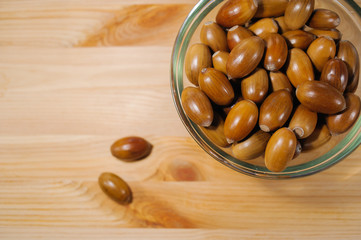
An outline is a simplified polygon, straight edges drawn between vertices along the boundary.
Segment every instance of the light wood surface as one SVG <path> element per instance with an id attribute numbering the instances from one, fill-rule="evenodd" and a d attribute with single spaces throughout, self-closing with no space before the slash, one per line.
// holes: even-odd
<path id="1" fill-rule="evenodd" d="M 110 0 L 106 1 L 98 0 L 0 0 L 0 239 L 250 239 L 361 239 L 361 147 L 340 163 L 322 173 L 299 179 L 284 181 L 261 180 L 239 174 L 216 162 L 201 149 L 188 134 L 178 117 L 171 98 L 169 82 L 169 69 L 172 46 L 180 25 L 196 1 L 192 0 Z M 149 140 L 154 146 L 150 157 L 138 162 L 126 163 L 113 159 L 108 148 L 116 139 L 129 135 L 139 135 Z M 127 181 L 133 190 L 134 200 L 130 206 L 117 205 L 103 194 L 97 183 L 98 176 L 105 171 L 114 172 Z"/>

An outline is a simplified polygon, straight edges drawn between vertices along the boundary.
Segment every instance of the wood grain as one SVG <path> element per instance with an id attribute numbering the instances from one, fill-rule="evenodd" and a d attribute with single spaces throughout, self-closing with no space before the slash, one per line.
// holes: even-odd
<path id="1" fill-rule="evenodd" d="M 268 181 L 249 177 L 231 170 L 214 160 L 197 145 L 184 128 L 174 108 L 169 85 L 169 66 L 173 41 L 182 22 L 196 0 L 134 0 L 85 1 L 1 0 L 0 8 L 0 239 L 255 239 L 361 239 L 361 147 L 337 165 L 316 175 L 287 181 Z M 127 163 L 115 159 L 110 152 L 110 146 L 116 139 L 130 135 L 139 135 L 150 141 L 154 146 L 151 155 L 142 161 Z M 97 178 L 104 171 L 114 172 L 127 181 L 132 189 L 135 200 L 128 206 L 120 206 L 105 196 L 97 184 Z"/>

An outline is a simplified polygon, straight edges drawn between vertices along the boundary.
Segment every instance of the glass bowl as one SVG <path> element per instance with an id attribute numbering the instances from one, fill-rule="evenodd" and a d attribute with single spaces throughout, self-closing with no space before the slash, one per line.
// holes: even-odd
<path id="1" fill-rule="evenodd" d="M 184 68 L 184 59 L 189 46 L 200 41 L 199 35 L 201 26 L 208 21 L 215 21 L 215 17 L 223 2 L 222 0 L 201 0 L 193 8 L 185 20 L 178 33 L 174 46 L 171 61 L 171 89 L 174 103 L 180 118 L 187 130 L 194 139 L 208 154 L 221 163 L 234 170 L 244 174 L 260 178 L 269 179 L 287 179 L 305 176 L 319 172 L 337 163 L 343 159 L 360 145 L 361 141 L 361 117 L 359 117 L 353 127 L 345 133 L 333 137 L 327 143 L 316 149 L 302 153 L 296 158 L 291 161 L 286 169 L 282 172 L 271 172 L 265 167 L 263 157 L 247 161 L 242 161 L 235 158 L 231 154 L 230 148 L 222 148 L 211 142 L 203 132 L 201 128 L 192 122 L 185 114 L 181 104 L 181 94 L 184 87 L 191 85 L 185 75 Z M 335 11 L 341 17 L 341 23 L 337 28 L 343 33 L 342 39 L 351 41 L 355 46 L 360 54 L 361 52 L 361 9 L 356 3 L 351 0 L 315 0 L 315 8 L 325 8 Z M 355 93 L 361 97 L 361 90 L 359 86 Z"/>

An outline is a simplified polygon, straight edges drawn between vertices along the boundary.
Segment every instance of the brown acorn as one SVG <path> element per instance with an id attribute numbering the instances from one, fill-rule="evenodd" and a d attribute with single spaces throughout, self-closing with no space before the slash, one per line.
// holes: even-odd
<path id="1" fill-rule="evenodd" d="M 150 154 L 152 147 L 152 145 L 147 141 L 143 138 L 135 136 L 131 136 L 129 137 L 125 137 L 118 140 L 113 143 L 110 149 L 113 156 L 121 160 L 129 162 L 137 160 L 144 158 Z"/>
<path id="2" fill-rule="evenodd" d="M 345 62 L 348 70 L 348 82 L 346 90 L 346 92 L 353 92 L 357 89 L 359 78 L 360 65 L 359 60 L 359 56 L 357 50 L 353 44 L 349 41 L 348 40 L 344 40 L 339 42 L 339 47 L 337 57 Z"/>
<path id="3" fill-rule="evenodd" d="M 321 81 L 306 81 L 298 86 L 296 90 L 296 95 L 301 104 L 308 108 L 309 110 L 320 113 L 329 114 L 335 114 L 345 109 L 346 107 L 346 103 L 344 98 L 341 92 L 340 92 L 335 88 L 329 84 Z"/>
<path id="4" fill-rule="evenodd" d="M 289 124 L 289 128 L 294 131 L 295 134 L 298 139 L 302 139 L 307 137 L 311 135 L 315 128 L 317 124 L 318 117 L 316 112 L 311 111 L 307 108 L 300 104 L 296 109 L 296 110 L 293 115 Z"/>
<path id="5" fill-rule="evenodd" d="M 293 159 L 296 150 L 297 144 L 297 140 L 295 134 L 290 129 L 286 128 L 279 129 L 272 135 L 267 144 L 265 152 L 265 164 L 268 170 L 275 172 L 279 172 L 283 171 L 286 167 L 288 162 Z"/>
<path id="6" fill-rule="evenodd" d="M 293 88 L 287 76 L 283 73 L 279 71 L 275 72 L 271 72 L 269 73 L 272 89 L 272 91 L 276 91 L 279 90 L 284 89 L 290 92 L 291 93 L 293 92 Z"/>
<path id="7" fill-rule="evenodd" d="M 285 124 L 289 117 L 292 112 L 293 104 L 292 97 L 289 91 L 284 89 L 273 92 L 269 95 L 264 101 L 261 106 L 260 109 L 259 123 L 260 129 L 266 132 L 273 131 L 281 127 Z"/>
<path id="8" fill-rule="evenodd" d="M 212 56 L 213 67 L 217 70 L 223 72 L 221 73 L 227 74 L 226 67 L 227 60 L 229 55 L 229 53 L 224 51 L 216 51 Z"/>
<path id="9" fill-rule="evenodd" d="M 258 109 L 255 103 L 249 100 L 242 100 L 235 105 L 228 114 L 225 121 L 224 128 L 224 133 L 226 137 L 228 142 L 231 143 L 244 139 L 254 128 L 257 123 L 258 117 Z"/>
<path id="10" fill-rule="evenodd" d="M 228 46 L 227 41 L 226 34 L 222 28 L 216 23 L 211 21 L 209 21 L 204 24 L 201 29 L 200 34 L 200 38 L 201 42 L 210 47 L 213 51 L 213 52 L 220 51 L 228 51 Z"/>
<path id="11" fill-rule="evenodd" d="M 193 45 L 188 49 L 188 50 L 185 57 L 185 72 L 187 77 L 190 82 L 197 86 L 198 86 L 198 80 L 199 72 L 204 68 L 211 67 L 212 65 L 211 53 L 209 49 L 206 45 L 198 43 Z"/>
<path id="12" fill-rule="evenodd" d="M 306 31 L 310 33 L 311 33 L 317 36 L 318 37 L 329 37 L 333 39 L 333 40 L 337 42 L 338 41 L 342 38 L 342 35 L 340 31 L 336 29 L 328 29 L 330 30 L 324 29 L 310 29 Z"/>
<path id="13" fill-rule="evenodd" d="M 248 160 L 253 159 L 263 154 L 265 150 L 268 141 L 271 136 L 271 134 L 261 131 L 263 130 L 259 130 L 246 139 L 240 142 L 237 142 L 232 145 L 232 150 L 234 157 L 235 157 L 240 160 Z"/>
<path id="14" fill-rule="evenodd" d="M 242 40 L 249 37 L 254 36 L 254 35 L 251 31 L 244 27 L 237 25 L 228 30 L 227 35 L 227 41 L 229 49 L 231 50 Z"/>
<path id="15" fill-rule="evenodd" d="M 314 76 L 313 67 L 311 62 L 308 56 L 305 52 L 300 49 L 296 48 L 294 48 L 289 51 L 289 58 L 286 72 L 288 78 L 294 87 L 296 87 L 300 84 L 306 81 L 309 81 L 314 80 Z"/>
<path id="16" fill-rule="evenodd" d="M 204 133 L 209 139 L 212 142 L 221 147 L 227 147 L 231 144 L 228 143 L 224 134 L 224 121 L 223 119 L 218 113 L 214 112 L 214 116 L 212 124 L 208 127 L 201 127 L 201 128 Z"/>
<path id="17" fill-rule="evenodd" d="M 290 31 L 291 31 L 285 23 L 284 18 L 284 16 L 279 16 L 281 17 L 278 17 L 274 19 L 277 23 L 279 28 L 280 33 L 284 33 Z"/>
<path id="18" fill-rule="evenodd" d="M 314 9 L 315 0 L 290 0 L 286 8 L 284 16 L 286 25 L 292 30 L 295 30 L 301 28 L 307 22 L 311 15 Z"/>
<path id="19" fill-rule="evenodd" d="M 314 41 L 316 37 L 314 34 L 301 30 L 292 30 L 294 31 L 289 31 L 282 34 L 283 37 L 286 38 L 287 41 L 291 49 L 292 48 L 299 48 L 303 50 L 307 50 L 307 49 L 311 43 L 312 42 Z"/>
<path id="20" fill-rule="evenodd" d="M 186 87 L 183 91 L 181 96 L 181 100 L 183 108 L 187 116 L 195 123 L 201 126 L 207 127 L 210 126 L 213 120 L 213 109 L 211 103 L 205 93 L 199 89 L 194 87 Z"/>
<path id="21" fill-rule="evenodd" d="M 239 78 L 244 77 L 251 73 L 257 66 L 261 60 L 263 56 L 265 46 L 264 42 L 261 38 L 256 36 L 252 36 L 243 40 L 237 45 L 232 50 L 228 58 L 226 67 L 227 69 L 228 77 L 232 79 L 235 78 Z"/>
<path id="22" fill-rule="evenodd" d="M 276 33 L 271 33 L 266 36 L 265 40 L 266 44 L 266 49 L 264 61 L 264 68 L 270 71 L 277 71 L 283 66 L 287 59 L 288 53 L 287 43 L 286 42 L 284 38 L 280 35 Z"/>
<path id="23" fill-rule="evenodd" d="M 132 194 L 131 190 L 129 186 L 123 179 L 116 175 L 112 173 L 108 172 L 105 172 L 100 175 L 98 179 L 98 183 L 103 192 L 113 200 L 123 205 L 131 204 L 132 200 Z"/>
<path id="24" fill-rule="evenodd" d="M 328 60 L 335 57 L 336 51 L 336 47 L 335 43 L 332 38 L 326 37 L 320 37 L 316 39 L 310 44 L 310 45 L 307 50 L 307 53 L 312 62 L 318 71 L 321 72 L 324 66 Z"/>
<path id="25" fill-rule="evenodd" d="M 332 133 L 336 134 L 340 134 L 345 132 L 352 127 L 352 126 L 356 121 L 357 120 L 360 113 L 360 110 L 361 104 L 359 96 L 356 95 L 352 93 L 346 93 L 345 97 L 346 101 L 346 109 L 343 111 L 339 113 L 334 115 L 330 115 L 326 117 L 326 122 L 329 129 Z"/>
<path id="26" fill-rule="evenodd" d="M 212 101 L 218 105 L 229 105 L 232 101 L 234 97 L 234 92 L 230 82 L 226 76 L 222 72 L 218 71 L 213 68 L 205 68 L 200 71 L 199 77 L 199 87 Z"/>
<path id="27" fill-rule="evenodd" d="M 340 59 L 329 59 L 324 66 L 321 74 L 320 81 L 323 81 L 328 83 L 337 89 L 342 93 L 343 93 L 346 88 L 348 80 L 348 72 L 346 64 Z"/>
<path id="28" fill-rule="evenodd" d="M 340 24 L 340 18 L 336 12 L 326 9 L 315 9 L 306 25 L 312 28 L 326 29 L 330 29 L 335 28 Z"/>
<path id="29" fill-rule="evenodd" d="M 228 28 L 232 27 L 236 25 L 242 25 L 248 22 L 255 14 L 257 10 L 258 4 L 257 0 L 228 0 L 220 9 L 216 17 L 216 22 L 220 25 L 224 27 Z"/>
<path id="30" fill-rule="evenodd" d="M 278 31 L 278 26 L 276 22 L 271 18 L 264 18 L 259 20 L 253 24 L 248 28 L 250 30 L 255 34 L 260 37 L 264 39 L 270 33 L 277 33 Z"/>
<path id="31" fill-rule="evenodd" d="M 287 6 L 288 2 L 288 0 L 258 0 L 258 8 L 256 13 L 254 17 L 257 18 L 273 17 L 277 17 L 283 15 Z"/>
<path id="32" fill-rule="evenodd" d="M 311 150 L 317 148 L 321 146 L 327 142 L 331 139 L 331 135 L 329 130 L 326 124 L 322 123 L 318 123 L 315 129 L 312 134 L 308 137 L 299 141 L 301 141 L 301 143 L 303 151 Z"/>
<path id="33" fill-rule="evenodd" d="M 260 68 L 257 68 L 252 74 L 245 78 L 241 81 L 241 87 L 242 95 L 244 99 L 248 99 L 258 104 L 262 102 L 266 96 L 268 92 L 269 82 L 267 73 L 264 69 Z"/>
<path id="34" fill-rule="evenodd" d="M 228 114 L 233 107 L 240 101 L 244 100 L 245 99 L 241 96 L 237 96 L 239 97 L 234 101 L 233 102 L 231 105 L 224 107 L 222 108 L 224 109 L 222 109 L 225 114 L 225 115 L 229 115 Z"/>

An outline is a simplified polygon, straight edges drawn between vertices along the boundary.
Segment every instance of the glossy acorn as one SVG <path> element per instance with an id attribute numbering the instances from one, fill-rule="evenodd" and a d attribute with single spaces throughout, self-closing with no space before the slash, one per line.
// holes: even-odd
<path id="1" fill-rule="evenodd" d="M 288 0 L 258 0 L 258 8 L 256 12 L 254 17 L 257 18 L 276 17 L 283 15 L 288 4 Z"/>
<path id="2" fill-rule="evenodd" d="M 205 44 L 196 43 L 191 46 L 188 50 L 185 57 L 185 72 L 188 79 L 191 83 L 197 86 L 198 86 L 198 80 L 199 72 L 204 68 L 211 67 L 212 65 L 212 60 L 211 53 L 208 47 L 209 46 L 203 45 Z"/>
<path id="3" fill-rule="evenodd" d="M 198 125 L 205 127 L 210 126 L 213 120 L 213 109 L 210 101 L 204 92 L 202 92 L 199 88 L 191 87 L 186 87 L 183 91 L 181 96 L 181 100 L 183 108 L 186 114 L 192 121 Z"/>
<path id="4" fill-rule="evenodd" d="M 287 167 L 287 163 L 294 158 L 297 145 L 297 140 L 295 134 L 290 129 L 286 128 L 279 129 L 272 135 L 267 144 L 265 152 L 265 164 L 268 170 L 275 172 L 281 172 Z"/>
<path id="5" fill-rule="evenodd" d="M 226 34 L 222 28 L 217 23 L 210 21 L 204 24 L 201 29 L 200 34 L 200 41 L 204 44 L 209 46 L 213 51 L 213 52 L 220 51 L 228 51 L 228 47 Z"/>
<path id="6" fill-rule="evenodd" d="M 290 47 L 291 48 L 299 48 L 303 50 L 307 50 L 307 49 L 311 43 L 312 42 L 316 39 L 316 35 L 313 34 L 302 30 L 292 30 L 294 31 L 289 31 L 282 34 L 282 36 L 286 39 L 288 44 Z"/>
<path id="7" fill-rule="evenodd" d="M 276 33 L 270 33 L 265 37 L 266 47 L 265 55 L 264 60 L 264 68 L 268 70 L 269 71 L 278 71 L 285 63 L 287 59 L 288 53 L 288 49 L 287 44 L 284 38 L 280 35 Z"/>
<path id="8" fill-rule="evenodd" d="M 230 105 L 225 107 L 222 108 L 224 109 L 222 109 L 225 114 L 225 115 L 229 115 L 228 114 L 233 107 L 239 102 L 245 99 L 241 96 L 237 96 L 239 97 L 235 99 L 237 100 L 233 101 L 234 102 Z"/>
<path id="9" fill-rule="evenodd" d="M 285 22 L 284 17 L 285 16 L 281 16 L 279 17 L 278 17 L 274 19 L 277 23 L 279 28 L 279 32 L 281 33 L 285 33 L 286 32 L 291 31 L 291 29 L 289 29 Z"/>
<path id="10" fill-rule="evenodd" d="M 98 183 L 103 192 L 113 200 L 123 205 L 131 204 L 132 200 L 132 194 L 131 190 L 129 186 L 123 179 L 113 173 L 105 172 L 100 175 L 98 179 Z"/>
<path id="11" fill-rule="evenodd" d="M 310 44 L 310 45 L 307 50 L 307 53 L 313 64 L 319 72 L 322 72 L 322 70 L 324 66 L 328 60 L 335 57 L 336 51 L 336 45 L 333 39 L 328 37 L 320 37 L 316 39 Z"/>
<path id="12" fill-rule="evenodd" d="M 242 25 L 246 23 L 250 20 L 252 19 L 256 12 L 258 7 L 258 3 L 257 0 L 229 0 L 221 7 L 216 16 L 216 22 L 220 25 L 224 27 L 228 28 L 232 27 L 236 25 Z"/>
<path id="13" fill-rule="evenodd" d="M 317 36 L 318 37 L 328 37 L 332 38 L 335 42 L 337 42 L 342 38 L 342 34 L 339 30 L 335 29 L 328 29 L 330 30 L 324 29 L 310 29 L 306 31 L 310 33 L 311 33 Z"/>
<path id="14" fill-rule="evenodd" d="M 269 82 L 267 73 L 264 69 L 260 68 L 257 68 L 252 74 L 245 78 L 241 80 L 241 87 L 242 95 L 244 99 L 248 99 L 256 103 L 257 104 L 261 103 L 267 95 L 268 94 Z"/>
<path id="15" fill-rule="evenodd" d="M 289 91 L 284 89 L 273 92 L 269 95 L 264 101 L 260 107 L 259 122 L 260 129 L 266 132 L 273 131 L 281 127 L 285 124 L 292 112 L 293 106 L 292 96 Z"/>
<path id="16" fill-rule="evenodd" d="M 347 93 L 345 94 L 346 104 L 346 109 L 338 114 L 326 116 L 326 122 L 329 129 L 332 133 L 336 134 L 340 134 L 345 132 L 349 129 L 351 128 L 358 118 L 358 117 L 360 113 L 361 102 L 360 101 L 360 97 L 352 93 Z"/>
<path id="17" fill-rule="evenodd" d="M 212 56 L 212 61 L 214 69 L 215 69 L 222 72 L 222 73 L 227 74 L 226 68 L 226 64 L 229 56 L 229 53 L 224 51 L 216 51 Z"/>
<path id="18" fill-rule="evenodd" d="M 328 29 L 336 28 L 340 23 L 340 18 L 337 13 L 331 10 L 325 9 L 315 9 L 307 23 L 307 26 L 311 27 L 311 28 Z"/>
<path id="19" fill-rule="evenodd" d="M 346 107 L 346 102 L 341 92 L 329 84 L 321 81 L 307 81 L 298 86 L 296 90 L 296 95 L 301 104 L 308 108 L 309 110 L 320 113 L 327 114 L 335 114 L 345 109 Z"/>
<path id="20" fill-rule="evenodd" d="M 252 72 L 257 66 L 260 62 L 263 56 L 265 46 L 264 42 L 261 38 L 256 36 L 252 36 L 243 40 L 237 45 L 232 49 L 228 58 L 226 67 L 227 71 L 228 77 L 232 79 L 235 78 L 241 78 L 246 76 Z"/>
<path id="21" fill-rule="evenodd" d="M 221 72 L 213 68 L 205 68 L 200 71 L 199 77 L 199 86 L 202 91 L 216 104 L 221 106 L 230 104 L 234 98 L 234 93 L 233 88 L 227 77 Z"/>
<path id="22" fill-rule="evenodd" d="M 224 134 L 224 121 L 223 119 L 218 113 L 214 112 L 214 116 L 212 124 L 208 127 L 201 127 L 202 130 L 209 139 L 212 142 L 221 147 L 227 147 L 231 144 L 228 143 Z"/>
<path id="23" fill-rule="evenodd" d="M 342 93 L 345 91 L 348 81 L 348 72 L 346 64 L 340 59 L 329 59 L 324 66 L 321 74 L 320 81 L 323 81 L 328 83 L 337 89 Z"/>
<path id="24" fill-rule="evenodd" d="M 360 65 L 358 52 L 354 45 L 349 41 L 347 40 L 342 40 L 344 41 L 340 41 L 338 45 L 339 49 L 338 50 L 337 57 L 345 62 L 348 70 L 348 83 L 346 89 L 347 92 L 353 92 L 357 89 L 359 78 Z"/>
<path id="25" fill-rule="evenodd" d="M 294 48 L 289 51 L 289 57 L 286 72 L 288 78 L 294 87 L 296 87 L 300 84 L 306 81 L 309 81 L 314 80 L 314 75 L 313 66 L 311 62 L 311 61 L 306 53 L 300 49 L 296 48 Z"/>
<path id="26" fill-rule="evenodd" d="M 113 143 L 110 149 L 113 156 L 121 160 L 126 161 L 133 161 L 141 159 L 149 155 L 151 151 L 152 147 L 152 145 L 147 141 L 143 138 L 135 136 L 128 136 L 130 137 L 125 137 L 118 140 Z"/>
<path id="27" fill-rule="evenodd" d="M 294 30 L 301 28 L 307 22 L 311 15 L 314 9 L 315 0 L 290 0 L 286 8 L 284 16 L 285 18 L 285 22 L 289 29 Z"/>
<path id="28" fill-rule="evenodd" d="M 234 143 L 232 146 L 232 152 L 234 156 L 235 157 L 240 160 L 248 160 L 253 159 L 263 154 L 265 150 L 268 141 L 271 136 L 271 134 L 261 131 L 263 130 L 259 130 L 246 139 L 242 141 Z"/>
<path id="29" fill-rule="evenodd" d="M 270 72 L 269 75 L 270 80 L 273 92 L 279 90 L 284 89 L 290 92 L 291 93 L 293 92 L 293 88 L 288 78 L 283 72 L 277 71 L 275 72 Z"/>
<path id="30" fill-rule="evenodd" d="M 317 113 L 309 110 L 309 109 L 300 104 L 296 109 L 291 119 L 289 124 L 289 128 L 293 131 L 298 139 L 302 139 L 307 137 L 310 136 L 316 127 L 318 118 Z"/>
<path id="31" fill-rule="evenodd" d="M 277 33 L 278 31 L 278 26 L 276 22 L 271 18 L 264 18 L 259 20 L 250 26 L 249 27 L 248 29 L 252 31 L 255 34 L 263 39 L 270 33 Z"/>
<path id="32" fill-rule="evenodd" d="M 228 142 L 231 143 L 244 139 L 254 128 L 257 123 L 258 117 L 258 109 L 255 103 L 249 100 L 242 100 L 235 105 L 228 114 L 225 121 L 224 128 L 224 133 L 226 137 Z"/>
<path id="33" fill-rule="evenodd" d="M 321 146 L 327 142 L 331 139 L 331 134 L 326 124 L 322 123 L 318 123 L 315 129 L 312 134 L 308 137 L 304 139 L 300 140 L 301 142 L 303 152 L 304 151 L 311 150 L 317 148 Z"/>
<path id="34" fill-rule="evenodd" d="M 254 36 L 254 35 L 251 31 L 244 27 L 237 25 L 228 30 L 227 35 L 227 41 L 229 49 L 231 50 L 242 40 L 249 37 Z"/>

